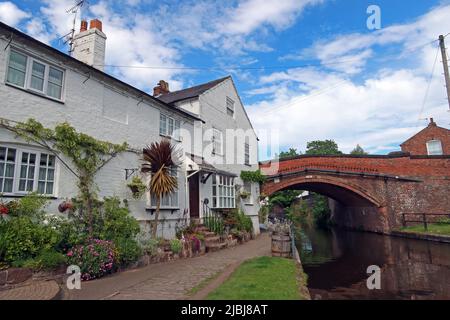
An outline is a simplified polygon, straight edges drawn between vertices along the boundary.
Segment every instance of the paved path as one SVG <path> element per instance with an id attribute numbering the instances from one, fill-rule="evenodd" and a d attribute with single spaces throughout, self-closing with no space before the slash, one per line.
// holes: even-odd
<path id="1" fill-rule="evenodd" d="M 270 238 L 267 233 L 263 233 L 254 240 L 238 246 L 211 253 L 195 258 L 177 260 L 165 263 L 153 264 L 146 267 L 115 274 L 101 279 L 82 283 L 82 290 L 66 290 L 63 298 L 68 299 L 187 299 L 189 290 L 199 285 L 202 281 L 211 277 L 224 270 L 229 266 L 251 258 L 270 254 Z"/>
<path id="2" fill-rule="evenodd" d="M 8 290 L 0 291 L 0 300 L 50 300 L 58 298 L 61 290 L 58 284 L 52 280 L 47 281 L 31 281 L 21 286 Z"/>

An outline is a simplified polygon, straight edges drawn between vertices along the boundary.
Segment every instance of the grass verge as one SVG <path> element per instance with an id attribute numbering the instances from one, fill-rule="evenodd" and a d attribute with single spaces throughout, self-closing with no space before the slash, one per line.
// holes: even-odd
<path id="1" fill-rule="evenodd" d="M 306 278 L 304 274 L 300 274 L 300 270 L 296 265 L 294 260 L 272 257 L 260 257 L 243 262 L 234 272 L 229 279 L 207 296 L 207 300 L 301 300 L 307 298 L 300 292 L 304 292 Z"/>
<path id="2" fill-rule="evenodd" d="M 424 229 L 423 225 L 410 226 L 402 228 L 400 231 L 404 232 L 417 233 L 424 234 L 437 235 L 441 235 L 450 236 L 450 223 L 437 223 L 433 224 L 429 224 L 428 226 L 428 230 Z"/>

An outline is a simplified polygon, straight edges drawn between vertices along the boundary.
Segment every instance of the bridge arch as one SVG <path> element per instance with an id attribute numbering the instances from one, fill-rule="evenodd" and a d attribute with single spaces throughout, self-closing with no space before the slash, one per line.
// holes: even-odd
<path id="1" fill-rule="evenodd" d="M 272 181 L 266 183 L 263 187 L 263 194 L 269 196 L 275 192 L 288 189 L 305 190 L 322 194 L 346 205 L 371 206 L 379 208 L 384 206 L 383 200 L 356 184 L 348 181 L 343 182 L 333 177 L 321 176 L 310 177 L 304 175 L 286 179 L 276 182 Z"/>

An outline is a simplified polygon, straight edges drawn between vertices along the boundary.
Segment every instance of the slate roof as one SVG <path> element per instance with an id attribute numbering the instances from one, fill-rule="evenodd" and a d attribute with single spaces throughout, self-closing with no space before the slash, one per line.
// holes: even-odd
<path id="1" fill-rule="evenodd" d="M 206 91 L 212 88 L 218 84 L 230 78 L 230 76 L 225 77 L 192 87 L 177 91 L 167 93 L 157 97 L 160 100 L 166 103 L 171 104 L 180 101 L 192 98 L 197 97 Z"/>
<path id="2" fill-rule="evenodd" d="M 23 38 L 31 42 L 36 45 L 48 50 L 52 53 L 65 60 L 75 64 L 78 66 L 85 68 L 90 72 L 100 74 L 112 83 L 116 83 L 124 86 L 136 91 L 141 97 L 145 97 L 152 100 L 170 110 L 177 112 L 194 119 L 204 121 L 196 115 L 183 109 L 174 106 L 161 100 L 154 97 L 146 92 L 116 78 L 111 75 L 91 66 L 44 43 L 0 21 L 0 28 L 4 29 L 8 32 L 10 32 L 10 38 L 14 35 L 18 36 L 19 38 Z"/>

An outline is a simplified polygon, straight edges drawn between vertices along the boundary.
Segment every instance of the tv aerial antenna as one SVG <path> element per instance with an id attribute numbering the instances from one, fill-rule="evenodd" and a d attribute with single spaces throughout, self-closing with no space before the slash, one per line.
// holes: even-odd
<path id="1" fill-rule="evenodd" d="M 87 4 L 87 0 L 78 0 L 73 7 L 70 8 L 66 10 L 66 13 L 71 14 L 73 14 L 73 18 L 72 29 L 66 34 L 62 37 L 60 37 L 64 39 L 64 44 L 69 44 L 69 49 L 68 53 L 71 55 L 74 49 L 74 42 L 75 28 L 77 16 L 83 5 Z"/>

